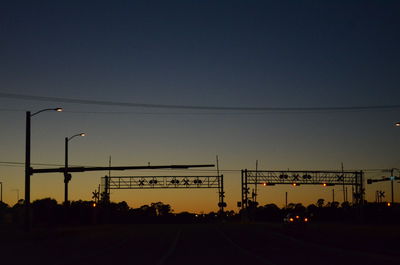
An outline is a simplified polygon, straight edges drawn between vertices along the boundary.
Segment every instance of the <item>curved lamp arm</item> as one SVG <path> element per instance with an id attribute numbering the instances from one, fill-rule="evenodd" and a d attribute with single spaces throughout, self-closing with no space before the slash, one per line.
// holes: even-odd
<path id="1" fill-rule="evenodd" d="M 30 115 L 32 117 L 42 112 L 47 111 L 54 111 L 61 112 L 64 110 L 61 108 L 46 108 L 48 109 L 43 109 L 34 113 Z"/>

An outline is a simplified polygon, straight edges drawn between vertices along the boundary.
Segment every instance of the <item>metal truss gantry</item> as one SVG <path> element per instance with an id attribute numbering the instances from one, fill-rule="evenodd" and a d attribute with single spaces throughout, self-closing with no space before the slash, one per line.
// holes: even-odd
<path id="1" fill-rule="evenodd" d="M 242 195 L 241 208 L 244 209 L 249 206 L 249 200 L 248 198 L 250 185 L 257 185 L 272 186 L 278 184 L 283 184 L 296 186 L 303 185 L 312 185 L 333 186 L 335 185 L 350 186 L 354 187 L 353 199 L 355 204 L 362 204 L 364 200 L 363 173 L 362 171 L 294 171 L 290 170 L 272 171 L 248 170 L 246 169 L 241 171 L 241 187 Z"/>
<path id="2" fill-rule="evenodd" d="M 224 189 L 223 174 L 218 176 L 111 176 L 113 177 L 106 176 L 101 178 L 101 184 L 102 188 L 101 199 L 104 201 L 110 201 L 110 190 L 113 189 L 218 189 L 219 200 L 218 205 L 220 212 L 224 212 L 224 207 L 226 207 L 226 203 L 224 201 L 225 194 Z"/>

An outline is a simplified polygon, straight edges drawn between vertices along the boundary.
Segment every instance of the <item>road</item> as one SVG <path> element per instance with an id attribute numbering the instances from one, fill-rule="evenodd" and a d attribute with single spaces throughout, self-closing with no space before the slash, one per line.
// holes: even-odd
<path id="1" fill-rule="evenodd" d="M 397 244 L 398 237 L 391 235 L 377 235 L 372 233 L 357 241 L 351 233 L 355 229 L 351 228 L 346 232 L 343 240 L 335 241 L 338 237 L 338 233 L 334 231 L 329 233 L 311 227 L 305 230 L 301 229 L 284 228 L 279 225 L 255 224 L 206 224 L 176 225 L 142 224 L 140 225 L 111 225 L 71 228 L 36 229 L 28 235 L 21 232 L 3 228 L 0 229 L 1 243 L 0 254 L 0 263 L 7 265 L 37 264 L 44 265 L 67 265 L 94 264 L 98 265 L 107 264 L 117 265 L 128 264 L 155 264 L 160 265 L 185 264 L 190 265 L 203 264 L 267 264 L 271 265 L 300 264 L 312 265 L 317 264 L 338 264 L 342 265 L 349 264 L 374 264 L 400 265 L 400 256 L 394 248 L 386 253 L 384 248 L 377 249 L 372 246 L 379 244 L 378 239 L 389 241 L 395 238 Z"/>

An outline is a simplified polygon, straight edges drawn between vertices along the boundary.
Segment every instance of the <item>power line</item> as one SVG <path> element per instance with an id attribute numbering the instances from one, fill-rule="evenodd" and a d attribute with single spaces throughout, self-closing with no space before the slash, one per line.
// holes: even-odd
<path id="1" fill-rule="evenodd" d="M 78 114 L 90 114 L 113 115 L 138 115 L 161 116 L 222 116 L 254 116 L 278 114 L 293 114 L 293 113 L 302 115 L 303 114 L 331 113 L 350 112 L 358 112 L 371 111 L 371 109 L 367 110 L 335 110 L 313 111 L 273 111 L 241 112 L 164 112 L 149 112 L 127 111 L 78 111 L 64 110 L 63 112 L 67 113 Z M 0 109 L 0 112 L 24 112 L 27 110 L 7 109 L 9 110 Z M 393 109 L 380 109 L 376 111 L 393 111 Z"/>
<path id="2" fill-rule="evenodd" d="M 18 109 L 12 109 L 0 108 L 0 111 L 7 112 L 21 112 L 26 110 Z"/>
<path id="3" fill-rule="evenodd" d="M 26 164 L 24 162 L 4 161 L 0 161 L 0 166 L 14 166 L 18 167 L 23 166 Z M 182 169 L 167 169 L 169 170 L 161 169 L 153 169 L 149 171 L 145 169 L 143 170 L 139 170 L 137 171 L 146 172 L 152 172 L 154 173 L 155 171 L 160 172 L 168 172 L 175 171 L 182 172 Z M 373 169 L 361 169 L 362 171 L 366 173 L 379 172 L 381 173 L 385 172 L 389 170 L 388 168 L 375 168 Z M 31 163 L 31 165 L 42 166 L 47 166 L 62 167 L 65 166 L 61 164 L 41 163 Z M 198 172 L 216 172 L 216 170 L 214 169 L 185 169 L 185 171 Z M 220 169 L 220 171 L 227 172 L 239 172 L 243 169 Z M 70 166 L 78 167 L 82 167 L 82 165 L 72 165 Z M 350 169 L 348 170 L 354 171 L 361 170 L 359 169 Z M 86 167 L 96 167 L 92 165 L 93 166 L 83 166 Z"/>
<path id="4" fill-rule="evenodd" d="M 26 95 L 0 92 L 0 97 L 5 98 L 9 98 L 25 100 L 68 103 L 72 103 L 94 105 L 108 106 L 129 107 L 139 108 L 162 109 L 173 109 L 196 110 L 207 110 L 252 112 L 250 111 L 279 112 L 298 112 L 333 111 L 355 111 L 378 110 L 395 110 L 400 109 L 400 105 L 374 105 L 358 106 L 336 107 L 241 107 L 235 106 L 231 107 L 217 106 L 185 105 L 150 104 L 146 103 L 121 102 L 113 101 L 90 100 L 84 99 L 79 99 L 56 97 L 39 96 L 31 95 Z"/>

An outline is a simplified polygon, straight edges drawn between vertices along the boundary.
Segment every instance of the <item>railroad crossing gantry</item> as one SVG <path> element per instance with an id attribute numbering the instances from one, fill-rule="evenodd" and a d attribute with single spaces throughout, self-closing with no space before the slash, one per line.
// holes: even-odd
<path id="1" fill-rule="evenodd" d="M 349 185 L 355 188 L 353 195 L 354 202 L 359 205 L 364 202 L 363 171 L 288 171 L 284 170 L 276 171 L 271 171 L 249 170 L 246 169 L 241 171 L 241 188 L 242 194 L 241 209 L 247 209 L 249 201 L 248 197 L 249 191 L 249 185 L 261 185 L 270 186 L 278 184 L 283 184 L 296 186 L 303 185 L 321 185 L 326 186 L 343 185 Z"/>
<path id="2" fill-rule="evenodd" d="M 218 189 L 219 200 L 218 205 L 221 213 L 223 213 L 226 206 L 224 199 L 225 195 L 224 191 L 223 174 L 218 176 L 111 176 L 113 177 L 106 176 L 101 178 L 102 193 L 101 194 L 101 200 L 108 202 L 110 198 L 110 190 L 113 189 L 202 189 Z"/>
<path id="3" fill-rule="evenodd" d="M 25 184 L 26 195 L 26 199 L 30 199 L 30 176 L 34 174 L 43 173 L 54 173 L 77 172 L 100 171 L 105 171 L 116 170 L 120 171 L 127 170 L 155 169 L 163 169 L 167 168 L 172 169 L 183 169 L 203 167 L 214 167 L 214 164 L 205 164 L 203 165 L 170 165 L 164 166 L 166 165 L 156 166 L 125 166 L 91 167 L 71 167 L 65 168 L 67 167 L 53 168 L 43 168 L 35 169 L 29 166 L 26 167 L 26 176 L 27 176 Z M 30 203 L 25 203 L 25 230 L 29 231 L 31 226 Z M 25 164 L 30 165 L 30 161 L 29 163 Z"/>
<path id="4" fill-rule="evenodd" d="M 387 181 L 391 181 L 391 202 L 394 203 L 394 181 L 396 180 L 400 180 L 400 176 L 398 177 L 394 176 L 394 171 L 396 170 L 400 172 L 400 170 L 396 168 L 392 168 L 391 170 L 384 170 L 391 172 L 391 176 L 389 177 L 383 177 L 380 179 L 367 179 L 367 184 L 371 184 L 377 182 Z"/>

